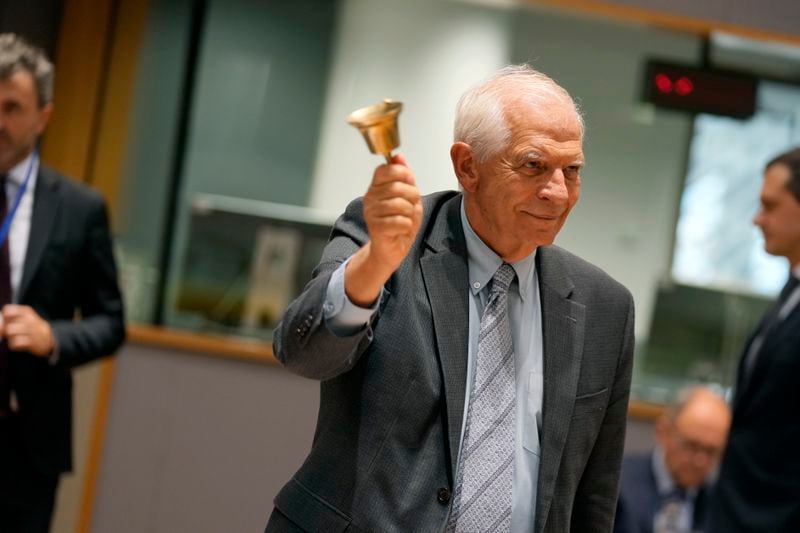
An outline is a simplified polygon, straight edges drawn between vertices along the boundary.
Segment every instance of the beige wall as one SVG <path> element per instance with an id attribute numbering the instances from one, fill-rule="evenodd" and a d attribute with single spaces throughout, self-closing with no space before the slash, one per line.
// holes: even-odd
<path id="1" fill-rule="evenodd" d="M 60 483 L 52 525 L 52 533 L 71 533 L 75 531 L 79 520 L 83 489 L 86 482 L 86 476 L 95 411 L 99 388 L 100 362 L 95 362 L 76 370 L 73 374 L 74 386 L 73 401 L 76 408 L 74 412 L 73 425 L 74 439 L 73 472 L 62 476 Z"/>
<path id="2" fill-rule="evenodd" d="M 272 508 L 272 498 L 300 465 L 311 444 L 318 403 L 318 383 L 295 376 L 273 364 L 210 356 L 199 350 L 172 349 L 131 342 L 117 355 L 116 374 L 91 530 L 98 533 L 149 533 L 248 531 L 262 531 Z"/>

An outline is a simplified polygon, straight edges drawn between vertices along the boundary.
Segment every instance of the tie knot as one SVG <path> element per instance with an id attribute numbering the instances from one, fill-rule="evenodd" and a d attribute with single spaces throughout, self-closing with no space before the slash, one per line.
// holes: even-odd
<path id="1" fill-rule="evenodd" d="M 490 292 L 494 294 L 507 292 L 510 285 L 516 275 L 512 266 L 507 263 L 503 263 L 496 271 L 492 279 L 492 283 Z"/>
<path id="2" fill-rule="evenodd" d="M 685 501 L 687 497 L 686 490 L 676 486 L 669 492 L 666 498 L 668 500 L 672 500 Z"/>

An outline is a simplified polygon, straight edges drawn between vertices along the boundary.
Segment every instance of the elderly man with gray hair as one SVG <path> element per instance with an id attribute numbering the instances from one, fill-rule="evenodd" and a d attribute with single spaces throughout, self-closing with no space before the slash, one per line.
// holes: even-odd
<path id="1" fill-rule="evenodd" d="M 633 349 L 633 303 L 628 291 L 600 270 L 552 243 L 580 196 L 584 125 L 571 96 L 551 78 L 526 66 L 510 66 L 465 93 L 458 105 L 450 157 L 461 190 L 422 196 L 405 158 L 399 155 L 376 169 L 364 197 L 353 202 L 336 223 L 322 258 L 304 292 L 290 305 L 274 336 L 275 355 L 289 370 L 321 382 L 320 410 L 314 442 L 306 462 L 278 494 L 266 531 L 495 532 L 611 532 L 626 422 Z"/>
<path id="2" fill-rule="evenodd" d="M 700 533 L 707 530 L 708 508 L 712 479 L 724 450 L 731 422 L 731 410 L 722 396 L 713 389 L 703 386 L 692 386 L 679 391 L 674 401 L 656 420 L 655 429 L 656 446 L 651 453 L 626 456 L 623 462 L 621 487 L 614 533 Z"/>

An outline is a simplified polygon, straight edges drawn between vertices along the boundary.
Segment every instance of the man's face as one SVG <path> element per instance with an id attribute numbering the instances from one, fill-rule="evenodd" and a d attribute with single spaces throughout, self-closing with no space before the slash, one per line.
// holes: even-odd
<path id="1" fill-rule="evenodd" d="M 699 486 L 704 483 L 718 464 L 725 447 L 730 421 L 730 414 L 721 403 L 716 406 L 712 404 L 687 406 L 674 421 L 658 420 L 657 437 L 665 455 L 666 466 L 676 484 L 685 489 Z"/>
<path id="2" fill-rule="evenodd" d="M 37 94 L 33 76 L 27 70 L 19 70 L 6 79 L 0 79 L 0 173 L 4 174 L 25 158 L 32 151 L 39 136 L 44 130 L 52 110 L 52 104 L 39 108 Z"/>
<path id="3" fill-rule="evenodd" d="M 790 177 L 790 170 L 786 165 L 778 163 L 772 165 L 766 170 L 760 198 L 761 206 L 753 221 L 761 229 L 764 236 L 766 251 L 771 254 L 787 257 L 793 267 L 800 264 L 800 202 L 786 187 Z"/>
<path id="4" fill-rule="evenodd" d="M 542 106 L 520 100 L 506 104 L 506 115 L 511 135 L 508 146 L 482 163 L 474 160 L 474 178 L 464 179 L 459 175 L 465 194 L 465 206 L 470 224 L 483 241 L 507 262 L 516 261 L 528 255 L 539 246 L 552 243 L 579 197 L 581 180 L 580 171 L 583 164 L 582 129 L 573 108 L 565 102 L 555 102 L 544 112 L 538 111 Z"/>

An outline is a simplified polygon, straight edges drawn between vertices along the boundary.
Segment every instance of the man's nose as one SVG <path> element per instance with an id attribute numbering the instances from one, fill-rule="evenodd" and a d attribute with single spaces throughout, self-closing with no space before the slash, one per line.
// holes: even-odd
<path id="1" fill-rule="evenodd" d="M 539 197 L 554 203 L 565 203 L 568 198 L 568 194 L 566 184 L 566 179 L 562 169 L 555 169 L 550 176 L 549 180 L 539 192 Z"/>

